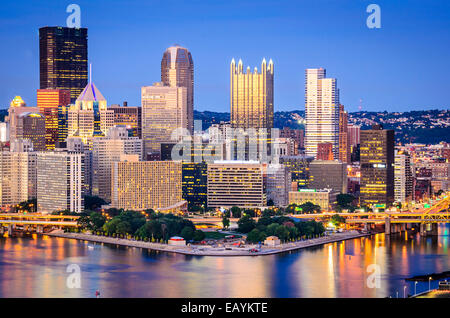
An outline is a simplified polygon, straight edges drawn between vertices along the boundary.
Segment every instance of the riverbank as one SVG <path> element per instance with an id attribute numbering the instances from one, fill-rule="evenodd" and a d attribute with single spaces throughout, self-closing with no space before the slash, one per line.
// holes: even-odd
<path id="1" fill-rule="evenodd" d="M 46 234 L 48 236 L 72 239 L 81 240 L 91 242 L 109 244 L 132 247 L 142 248 L 165 252 L 182 254 L 186 255 L 209 256 L 258 256 L 269 255 L 287 252 L 304 248 L 318 246 L 325 244 L 368 236 L 372 234 L 363 234 L 353 231 L 342 233 L 338 233 L 328 236 L 302 241 L 287 243 L 271 247 L 267 246 L 263 246 L 259 249 L 258 245 L 252 244 L 241 247 L 230 246 L 222 247 L 216 247 L 199 245 L 183 246 L 177 246 L 157 243 L 138 241 L 127 239 L 116 238 L 100 236 L 90 234 L 74 233 L 65 233 L 61 231 L 56 231 Z M 259 251 L 252 252 L 255 248 Z"/>

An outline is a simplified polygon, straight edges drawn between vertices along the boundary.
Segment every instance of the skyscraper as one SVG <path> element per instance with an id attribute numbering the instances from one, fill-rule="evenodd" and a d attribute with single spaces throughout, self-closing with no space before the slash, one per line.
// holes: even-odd
<path id="1" fill-rule="evenodd" d="M 141 91 L 142 113 L 142 137 L 144 144 L 144 151 L 146 156 L 149 153 L 161 153 L 161 143 L 176 142 L 184 133 L 188 128 L 187 103 L 187 89 L 184 87 L 172 87 L 164 85 L 164 83 L 156 83 L 152 86 L 142 87 Z"/>
<path id="2" fill-rule="evenodd" d="M 349 145 L 348 126 L 348 114 L 345 110 L 343 105 L 340 105 L 339 110 L 340 108 L 339 115 L 339 160 L 344 163 L 349 163 L 350 161 L 350 149 Z"/>
<path id="3" fill-rule="evenodd" d="M 317 152 L 317 145 L 320 143 L 331 143 L 333 147 L 334 158 L 339 158 L 339 92 L 336 79 L 332 78 L 326 78 L 326 70 L 322 68 L 316 69 L 306 69 L 305 92 L 305 115 L 306 119 L 305 132 L 305 142 L 306 154 L 315 157 Z"/>
<path id="4" fill-rule="evenodd" d="M 373 125 L 372 130 L 363 130 L 360 134 L 360 162 L 361 166 L 360 199 L 361 206 L 372 206 L 376 208 L 385 208 L 394 201 L 394 130 L 384 130 L 381 125 Z"/>
<path id="5" fill-rule="evenodd" d="M 269 129 L 273 128 L 274 94 L 273 95 L 274 72 L 274 65 L 271 59 L 268 66 L 265 59 L 263 59 L 260 73 L 255 66 L 253 73 L 250 71 L 250 67 L 247 67 L 246 72 L 244 72 L 242 60 L 239 60 L 237 67 L 234 58 L 230 66 L 230 95 L 231 117 L 231 124 L 233 128 L 241 128 L 245 129 L 252 128 L 259 129 L 264 128 Z"/>
<path id="6" fill-rule="evenodd" d="M 32 142 L 34 151 L 46 151 L 46 142 L 45 135 L 46 137 L 45 123 L 45 119 L 40 113 L 24 112 L 18 116 L 17 121 L 15 140 L 22 140 L 27 139 Z"/>
<path id="7" fill-rule="evenodd" d="M 37 107 L 39 108 L 39 112 L 43 115 L 45 119 L 46 139 L 46 149 L 54 149 L 59 136 L 59 120 L 60 108 L 65 107 L 69 105 L 71 99 L 69 90 L 53 89 L 37 89 Z"/>
<path id="8" fill-rule="evenodd" d="M 191 53 L 185 48 L 176 45 L 171 47 L 170 47 L 164 52 L 161 64 L 161 81 L 164 85 L 172 87 L 185 87 L 187 96 L 186 117 L 187 115 L 187 127 L 190 133 L 193 134 L 193 114 L 194 106 L 193 108 L 194 84 L 194 66 Z"/>
<path id="9" fill-rule="evenodd" d="M 38 212 L 50 212 L 67 210 L 71 212 L 81 213 L 84 209 L 83 189 L 84 171 L 84 155 L 81 153 L 75 153 L 63 151 L 54 151 L 50 152 L 41 152 L 37 154 L 37 196 Z"/>
<path id="10" fill-rule="evenodd" d="M 394 168 L 395 184 L 394 190 L 395 196 L 395 201 L 397 202 L 404 203 L 408 201 L 413 199 L 413 188 L 414 182 L 412 174 L 411 163 L 411 156 L 407 151 L 403 150 L 396 150 L 395 153 L 395 170 Z"/>
<path id="11" fill-rule="evenodd" d="M 109 128 L 114 126 L 114 112 L 108 109 L 106 100 L 94 84 L 95 83 L 89 83 L 76 100 L 75 105 L 71 105 L 68 112 L 68 137 L 76 136 L 82 138 L 83 142 L 91 148 L 93 138 L 96 137 L 105 135 Z"/>
<path id="12" fill-rule="evenodd" d="M 66 89 L 71 91 L 71 101 L 74 102 L 88 82 L 88 61 L 87 32 L 87 28 L 49 27 L 44 27 L 39 29 L 40 74 L 40 89 Z"/>

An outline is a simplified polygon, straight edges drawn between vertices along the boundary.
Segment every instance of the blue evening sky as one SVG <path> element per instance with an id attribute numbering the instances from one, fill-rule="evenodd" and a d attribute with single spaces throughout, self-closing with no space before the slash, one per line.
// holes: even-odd
<path id="1" fill-rule="evenodd" d="M 337 78 L 342 102 L 349 111 L 358 111 L 359 98 L 363 99 L 363 110 L 378 110 L 401 111 L 438 108 L 449 109 L 450 92 L 448 74 L 450 67 L 450 0 L 299 0 L 295 1 L 239 0 L 154 0 L 142 1 L 134 0 L 120 1 L 116 0 L 22 1 L 1 1 L 0 8 L 0 108 L 6 108 L 15 95 L 21 95 L 30 107 L 36 104 L 36 90 L 39 85 L 39 73 L 38 28 L 44 26 L 66 26 L 66 7 L 73 2 L 81 6 L 82 26 L 88 28 L 89 61 L 93 64 L 93 80 L 110 104 L 125 101 L 131 106 L 140 104 L 140 87 L 160 81 L 160 60 L 165 49 L 175 43 L 187 47 L 192 53 L 195 66 L 195 110 L 229 111 L 229 65 L 232 58 L 242 58 L 245 66 L 260 68 L 262 57 L 272 58 L 275 66 L 275 110 L 304 110 L 304 69 L 310 67 L 325 67 L 328 76 Z M 371 2 L 381 6 L 381 29 L 368 29 L 366 8 Z"/>

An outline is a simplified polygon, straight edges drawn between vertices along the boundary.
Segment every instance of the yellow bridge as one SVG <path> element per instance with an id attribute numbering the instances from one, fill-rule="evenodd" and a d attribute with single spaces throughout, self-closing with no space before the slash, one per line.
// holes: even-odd
<path id="1" fill-rule="evenodd" d="M 57 228 L 78 227 L 77 221 L 80 216 L 54 215 L 45 215 L 37 213 L 26 214 L 16 213 L 2 213 L 0 216 L 0 234 L 3 234 L 6 227 L 9 234 L 11 234 L 16 229 L 20 228 L 23 230 L 31 231 L 35 231 L 38 233 L 44 233 L 44 228 Z"/>

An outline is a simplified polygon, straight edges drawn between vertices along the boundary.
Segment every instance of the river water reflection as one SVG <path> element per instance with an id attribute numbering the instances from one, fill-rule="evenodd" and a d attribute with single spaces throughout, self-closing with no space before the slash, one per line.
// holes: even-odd
<path id="1" fill-rule="evenodd" d="M 102 297 L 390 297 L 403 297 L 405 284 L 407 293 L 414 293 L 414 282 L 404 282 L 406 277 L 450 270 L 449 239 L 449 226 L 440 225 L 438 237 L 422 238 L 418 235 L 407 234 L 387 237 L 383 234 L 315 247 L 278 255 L 243 257 L 212 257 L 188 256 L 121 247 L 50 237 L 0 238 L 0 297 L 94 297 L 96 289 L 100 291 Z M 69 264 L 78 264 L 81 270 L 81 288 L 68 288 L 66 282 L 69 275 L 66 271 Z M 380 270 L 380 288 L 370 288 L 373 279 L 371 264 L 376 264 Z M 417 283 L 417 292 L 428 290 L 428 283 Z M 438 282 L 432 282 L 432 287 L 436 287 Z"/>

